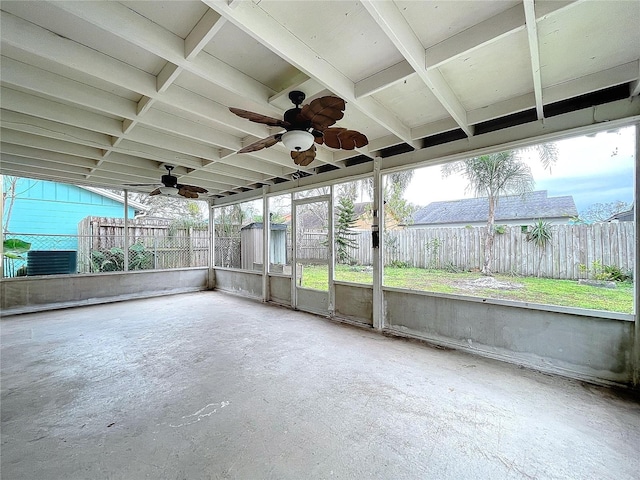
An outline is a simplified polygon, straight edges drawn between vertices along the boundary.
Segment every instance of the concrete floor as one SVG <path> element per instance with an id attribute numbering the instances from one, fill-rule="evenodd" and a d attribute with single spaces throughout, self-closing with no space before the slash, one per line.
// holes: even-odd
<path id="1" fill-rule="evenodd" d="M 204 292 L 10 317 L 2 320 L 2 427 L 1 474 L 5 479 L 207 479 L 414 478 L 637 479 L 640 471 L 640 402 L 625 394 L 460 353 L 432 348 L 420 343 L 391 338 L 321 318 L 215 292 Z"/>

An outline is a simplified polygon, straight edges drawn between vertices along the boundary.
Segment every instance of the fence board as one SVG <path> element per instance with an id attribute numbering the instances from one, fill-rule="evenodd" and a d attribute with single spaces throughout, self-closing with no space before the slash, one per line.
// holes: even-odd
<path id="1" fill-rule="evenodd" d="M 586 275 L 578 266 L 584 264 L 590 269 L 596 260 L 605 265 L 615 265 L 624 270 L 632 270 L 634 259 L 634 233 L 633 222 L 584 225 L 553 225 L 552 238 L 543 250 L 528 240 L 519 226 L 507 226 L 504 234 L 497 234 L 494 244 L 494 272 L 526 276 L 538 276 L 565 279 L 578 279 Z M 484 257 L 484 237 L 485 227 L 432 228 L 385 231 L 385 243 L 384 259 L 386 266 L 394 261 L 405 262 L 412 267 L 425 268 L 443 268 L 449 265 L 468 270 L 481 270 Z M 350 249 L 350 255 L 361 265 L 371 265 L 371 251 L 370 232 L 362 231 L 353 239 L 359 247 Z M 430 247 L 435 242 L 440 242 L 434 256 Z M 307 243 L 307 248 L 313 247 Z"/>
<path id="2" fill-rule="evenodd" d="M 208 228 L 172 228 L 173 220 L 141 218 L 128 220 L 128 233 L 130 246 L 137 243 L 144 245 L 146 250 L 153 253 L 153 268 L 176 268 L 208 265 L 209 237 Z M 116 247 L 124 249 L 125 226 L 123 218 L 91 217 L 86 217 L 78 223 L 79 240 L 78 246 L 79 270 L 84 273 L 92 270 L 93 266 L 91 261 L 92 251 L 104 251 Z"/>

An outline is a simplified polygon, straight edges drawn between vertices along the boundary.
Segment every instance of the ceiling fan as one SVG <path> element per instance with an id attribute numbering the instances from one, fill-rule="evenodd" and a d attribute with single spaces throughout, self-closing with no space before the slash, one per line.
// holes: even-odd
<path id="1" fill-rule="evenodd" d="M 177 194 L 187 198 L 198 198 L 198 194 L 209 192 L 205 189 L 197 186 L 183 184 L 179 184 L 177 177 L 171 174 L 171 172 L 174 168 L 174 166 L 165 164 L 168 173 L 161 176 L 161 184 L 154 183 L 140 184 L 126 184 L 129 186 L 159 186 L 148 195 L 152 196 L 161 194 L 168 195 L 173 195 Z"/>
<path id="2" fill-rule="evenodd" d="M 366 136 L 358 131 L 335 127 L 329 128 L 344 116 L 345 101 L 339 97 L 327 96 L 316 99 L 301 107 L 306 95 L 300 91 L 291 91 L 288 97 L 296 107 L 285 111 L 283 120 L 232 107 L 228 109 L 236 115 L 254 122 L 284 128 L 285 132 L 278 133 L 257 141 L 241 149 L 236 153 L 246 153 L 260 150 L 274 145 L 281 141 L 291 152 L 291 156 L 295 164 L 302 166 L 307 166 L 315 159 L 316 149 L 314 142 L 318 144 L 324 144 L 332 148 L 350 150 L 363 147 L 369 143 Z"/>

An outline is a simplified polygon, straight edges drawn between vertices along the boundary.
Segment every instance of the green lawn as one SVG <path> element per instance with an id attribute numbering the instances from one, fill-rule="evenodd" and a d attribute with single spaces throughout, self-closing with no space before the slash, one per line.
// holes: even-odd
<path id="1" fill-rule="evenodd" d="M 601 288 L 579 284 L 575 281 L 528 277 L 514 277 L 502 275 L 494 275 L 495 280 L 522 287 L 511 290 L 500 288 L 476 288 L 472 281 L 487 278 L 478 273 L 450 273 L 440 270 L 430 270 L 415 268 L 400 268 L 386 267 L 384 273 L 384 286 L 443 293 L 468 295 L 486 298 L 513 300 L 532 303 L 575 307 L 598 310 L 628 313 L 633 313 L 633 283 L 618 283 L 615 289 Z M 326 290 L 328 282 L 327 266 L 304 266 L 303 279 L 303 287 Z M 368 284 L 372 284 L 372 273 L 362 268 L 337 265 L 335 272 L 336 280 Z"/>

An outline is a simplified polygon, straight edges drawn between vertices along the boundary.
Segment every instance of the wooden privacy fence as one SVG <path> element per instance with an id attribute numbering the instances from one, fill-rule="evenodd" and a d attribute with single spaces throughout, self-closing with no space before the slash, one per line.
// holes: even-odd
<path id="1" fill-rule="evenodd" d="M 493 272 L 525 276 L 537 276 L 562 279 L 573 279 L 586 278 L 588 273 L 579 267 L 582 263 L 592 271 L 594 262 L 598 262 L 602 265 L 614 265 L 625 271 L 632 271 L 634 263 L 634 222 L 598 223 L 590 225 L 556 225 L 551 227 L 552 237 L 544 249 L 527 240 L 527 234 L 518 226 L 506 227 L 503 234 L 495 234 Z M 484 258 L 484 235 L 487 227 L 460 227 L 456 228 L 433 228 L 392 230 L 384 233 L 385 249 L 384 255 L 385 265 L 398 264 L 421 268 L 479 270 Z M 359 247 L 347 250 L 357 264 L 372 265 L 371 232 L 364 231 L 353 237 Z"/>
<path id="2" fill-rule="evenodd" d="M 129 220 L 128 234 L 130 246 L 136 244 L 143 246 L 145 251 L 151 253 L 153 261 L 151 268 L 163 269 L 202 266 L 208 266 L 209 248 L 209 234 L 207 228 L 172 228 L 172 221 L 164 219 L 153 219 L 141 218 Z M 124 249 L 124 219 L 120 218 L 92 217 L 86 217 L 78 223 L 78 268 L 80 272 L 89 272 L 95 270 L 95 265 L 91 262 L 93 251 L 105 252 L 114 247 Z"/>
<path id="3" fill-rule="evenodd" d="M 306 230 L 298 234 L 297 239 L 297 262 L 305 264 L 326 264 L 328 261 L 328 249 L 327 242 L 328 234 L 326 231 L 318 230 Z"/>

